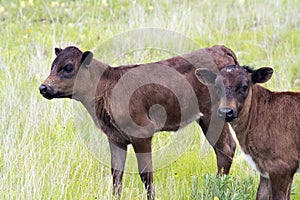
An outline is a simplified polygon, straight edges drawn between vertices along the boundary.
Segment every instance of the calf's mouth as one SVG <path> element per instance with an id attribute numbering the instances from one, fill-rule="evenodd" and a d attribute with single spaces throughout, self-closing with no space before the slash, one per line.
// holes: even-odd
<path id="1" fill-rule="evenodd" d="M 50 100 L 54 98 L 70 98 L 73 96 L 71 95 L 67 95 L 58 91 L 47 85 L 43 84 L 41 84 L 39 88 L 40 94 L 45 98 Z"/>

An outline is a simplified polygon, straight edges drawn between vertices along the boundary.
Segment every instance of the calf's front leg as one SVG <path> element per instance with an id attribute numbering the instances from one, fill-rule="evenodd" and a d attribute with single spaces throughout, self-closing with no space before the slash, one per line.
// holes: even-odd
<path id="1" fill-rule="evenodd" d="M 121 195 L 122 187 L 122 180 L 124 169 L 127 153 L 127 145 L 118 145 L 114 143 L 111 141 L 109 141 L 110 150 L 111 154 L 111 171 L 113 179 L 113 194 L 119 196 Z"/>
<path id="2" fill-rule="evenodd" d="M 279 174 L 270 175 L 271 188 L 272 192 L 272 199 L 275 200 L 288 200 L 290 199 L 290 195 L 291 187 L 293 179 L 293 173 L 281 174 L 277 173 Z"/>
<path id="3" fill-rule="evenodd" d="M 155 198 L 155 191 L 153 183 L 153 175 L 152 156 L 151 149 L 152 137 L 150 138 L 141 138 L 135 139 L 133 143 L 132 144 L 137 157 L 139 173 L 141 179 L 144 184 L 145 188 L 147 191 L 147 200 L 151 200 Z"/>

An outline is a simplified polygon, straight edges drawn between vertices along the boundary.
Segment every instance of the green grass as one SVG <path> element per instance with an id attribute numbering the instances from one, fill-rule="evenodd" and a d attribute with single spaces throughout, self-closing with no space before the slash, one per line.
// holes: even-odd
<path id="1" fill-rule="evenodd" d="M 108 154 L 100 155 L 90 150 L 92 133 L 99 134 L 88 116 L 84 115 L 85 127 L 79 127 L 78 117 L 74 115 L 79 104 L 70 100 L 58 100 L 48 101 L 39 94 L 38 87 L 47 76 L 50 70 L 50 64 L 54 57 L 54 47 L 63 47 L 70 43 L 79 45 L 83 50 L 92 50 L 97 58 L 113 65 L 154 61 L 167 58 L 177 54 L 216 44 L 224 44 L 236 52 L 239 62 L 257 67 L 264 66 L 272 66 L 275 70 L 274 78 L 264 86 L 274 90 L 289 90 L 300 91 L 300 2 L 296 0 L 268 1 L 263 0 L 249 1 L 173 1 L 169 0 L 162 3 L 155 1 L 98 1 L 94 0 L 84 1 L 30 1 L 0 1 L 0 117 L 0 199 L 112 199 L 112 184 L 109 166 L 102 161 L 110 159 Z M 230 175 L 220 179 L 215 177 L 216 167 L 216 159 L 197 126 L 193 124 L 184 130 L 191 135 L 182 155 L 171 161 L 169 165 L 155 171 L 155 180 L 157 199 L 248 199 L 254 199 L 258 182 L 258 176 L 243 160 L 242 156 L 237 152 Z M 149 27 L 163 29 L 181 34 L 193 41 L 195 45 L 189 46 L 169 38 L 170 46 L 160 49 L 150 45 L 163 38 L 152 38 L 145 48 L 122 52 L 122 48 L 131 48 L 123 46 L 109 46 L 116 36 L 125 32 Z M 127 172 L 124 176 L 124 184 L 122 199 L 138 199 L 145 198 L 145 192 L 137 174 Z M 154 138 L 154 149 L 158 150 L 177 134 L 161 133 Z M 293 183 L 291 199 L 300 199 L 300 179 L 298 173 Z M 99 139 L 107 145 L 104 135 Z M 136 161 L 129 159 L 127 166 Z M 136 38 L 129 35 L 133 44 Z"/>

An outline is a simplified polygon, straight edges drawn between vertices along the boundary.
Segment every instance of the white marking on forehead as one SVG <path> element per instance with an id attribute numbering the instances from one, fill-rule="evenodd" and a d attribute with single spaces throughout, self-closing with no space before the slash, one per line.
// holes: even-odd
<path id="1" fill-rule="evenodd" d="M 236 70 L 236 68 L 232 67 L 228 67 L 227 69 L 226 67 L 226 72 L 230 72 L 229 73 Z"/>

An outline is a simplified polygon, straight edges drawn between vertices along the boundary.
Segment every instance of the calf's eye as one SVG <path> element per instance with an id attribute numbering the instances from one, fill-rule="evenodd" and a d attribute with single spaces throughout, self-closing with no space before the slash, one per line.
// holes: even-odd
<path id="1" fill-rule="evenodd" d="M 247 91 L 248 87 L 249 86 L 245 85 L 243 86 L 242 87 L 242 91 L 245 92 Z"/>
<path id="2" fill-rule="evenodd" d="M 73 71 L 74 67 L 72 64 L 67 64 L 64 68 L 64 72 L 67 73 L 71 73 Z"/>

